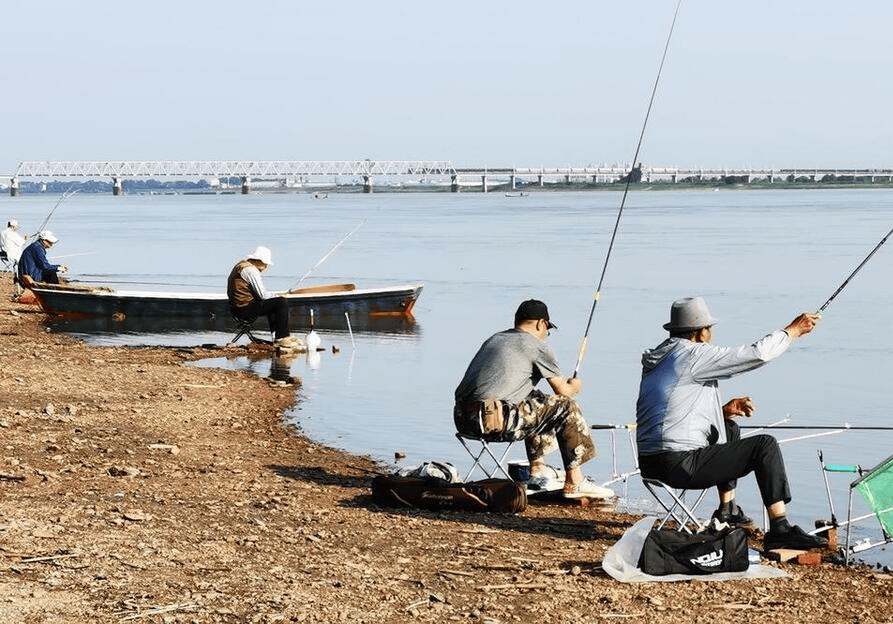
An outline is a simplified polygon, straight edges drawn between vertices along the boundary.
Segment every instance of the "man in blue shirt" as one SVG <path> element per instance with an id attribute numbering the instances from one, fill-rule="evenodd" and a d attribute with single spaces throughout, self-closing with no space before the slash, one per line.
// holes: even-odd
<path id="1" fill-rule="evenodd" d="M 18 274 L 20 282 L 24 284 L 23 277 L 28 275 L 34 282 L 52 283 L 56 284 L 60 283 L 59 273 L 64 273 L 68 271 L 68 266 L 61 264 L 52 264 L 47 260 L 46 250 L 58 242 L 58 238 L 49 230 L 44 230 L 38 233 L 37 239 L 23 250 L 18 265 Z"/>

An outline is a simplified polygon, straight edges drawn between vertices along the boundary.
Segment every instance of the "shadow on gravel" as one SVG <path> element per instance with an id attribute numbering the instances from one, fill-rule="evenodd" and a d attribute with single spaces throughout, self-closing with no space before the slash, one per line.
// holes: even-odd
<path id="1" fill-rule="evenodd" d="M 457 510 L 430 510 L 412 507 L 384 507 L 375 502 L 371 494 L 366 494 L 342 501 L 342 505 L 348 507 L 362 507 L 371 512 L 401 516 L 454 522 L 469 525 L 469 532 L 511 531 L 555 537 L 588 542 L 601 539 L 613 542 L 620 538 L 623 533 L 639 517 L 626 514 L 615 514 L 608 512 L 593 512 L 592 517 L 578 518 L 559 515 L 542 515 L 546 513 L 562 514 L 565 508 L 559 505 L 539 505 L 517 514 L 487 512 L 476 512 Z"/>
<path id="2" fill-rule="evenodd" d="M 360 488 L 369 489 L 370 478 L 365 476 L 353 476 L 335 473 L 319 466 L 308 466 L 304 467 L 273 465 L 266 466 L 281 477 L 302 481 L 312 482 L 321 485 L 333 485 L 343 487 Z"/>

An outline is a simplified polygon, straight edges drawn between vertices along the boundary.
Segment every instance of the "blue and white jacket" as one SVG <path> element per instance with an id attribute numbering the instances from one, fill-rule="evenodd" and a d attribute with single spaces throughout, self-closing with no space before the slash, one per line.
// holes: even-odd
<path id="1" fill-rule="evenodd" d="M 655 348 L 644 352 L 642 358 L 643 369 L 637 405 L 637 445 L 639 456 L 669 451 L 690 451 L 708 446 L 711 433 L 718 436 L 718 443 L 725 443 L 725 430 L 718 381 L 755 369 L 778 357 L 788 349 L 793 339 L 784 331 L 779 329 L 748 346 L 726 347 L 715 346 L 708 343 L 696 343 L 684 338 L 670 338 Z"/>

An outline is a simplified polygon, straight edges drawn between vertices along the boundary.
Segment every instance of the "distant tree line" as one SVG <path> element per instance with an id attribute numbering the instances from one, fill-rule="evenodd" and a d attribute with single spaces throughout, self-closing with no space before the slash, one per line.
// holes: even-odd
<path id="1" fill-rule="evenodd" d="M 26 181 L 19 184 L 20 193 L 63 193 L 71 191 L 76 191 L 80 193 L 112 193 L 114 183 L 96 180 L 76 181 L 54 180 L 45 182 Z M 180 191 L 207 190 L 209 186 L 206 180 L 196 181 L 178 181 L 162 182 L 154 179 L 146 180 L 140 180 L 124 179 L 122 183 L 122 190 L 126 193 L 134 193 L 158 191 Z"/>

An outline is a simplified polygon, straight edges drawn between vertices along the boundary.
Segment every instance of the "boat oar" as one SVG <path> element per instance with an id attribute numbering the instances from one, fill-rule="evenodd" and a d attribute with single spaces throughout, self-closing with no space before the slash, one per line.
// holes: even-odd
<path id="1" fill-rule="evenodd" d="M 337 243 L 314 265 L 292 286 L 292 289 L 297 287 L 319 266 L 329 257 L 351 236 L 365 223 L 365 219 Z"/>
<path id="2" fill-rule="evenodd" d="M 887 240 L 893 232 L 893 227 L 880 241 L 838 288 L 819 309 L 817 313 L 821 314 L 828 306 L 847 285 L 850 281 Z"/>
<path id="3" fill-rule="evenodd" d="M 577 377 L 584 355 L 596 306 L 599 300 L 608 264 L 618 230 L 622 214 L 639 154 L 648 120 L 653 104 L 675 24 L 682 0 L 678 0 L 656 77 L 632 162 L 630 171 L 627 177 L 619 211 L 618 211 L 612 234 L 599 280 L 580 347 L 577 360 L 572 377 Z"/>

